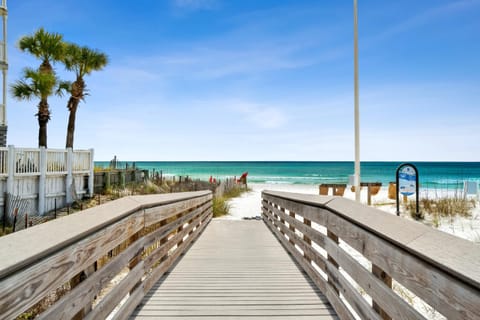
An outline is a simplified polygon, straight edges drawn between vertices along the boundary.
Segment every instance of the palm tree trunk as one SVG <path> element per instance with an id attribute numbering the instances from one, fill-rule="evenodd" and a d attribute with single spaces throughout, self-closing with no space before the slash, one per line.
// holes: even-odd
<path id="1" fill-rule="evenodd" d="M 38 108 L 37 119 L 38 117 L 39 130 L 39 134 L 38 141 L 39 147 L 43 147 L 47 148 L 47 124 L 50 119 L 50 113 L 48 103 L 46 99 L 42 99 L 39 104 Z"/>
<path id="2" fill-rule="evenodd" d="M 68 105 L 68 109 L 70 110 L 69 114 L 69 118 L 67 127 L 66 148 L 73 148 L 74 136 L 75 126 L 76 114 L 79 102 L 80 101 L 72 96 L 69 100 Z"/>
<path id="3" fill-rule="evenodd" d="M 47 148 L 47 122 L 38 117 L 39 128 L 39 132 L 38 143 L 39 147 L 43 147 Z"/>
<path id="4" fill-rule="evenodd" d="M 71 96 L 68 102 L 67 107 L 69 111 L 69 119 L 67 129 L 66 148 L 73 148 L 74 134 L 75 128 L 76 114 L 80 100 L 83 99 L 83 96 L 85 88 L 85 84 L 83 78 L 77 76 L 77 79 L 73 82 L 72 87 Z"/>

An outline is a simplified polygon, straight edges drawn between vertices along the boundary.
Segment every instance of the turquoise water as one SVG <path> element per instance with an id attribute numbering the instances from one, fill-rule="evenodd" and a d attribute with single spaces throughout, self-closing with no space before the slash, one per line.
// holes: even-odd
<path id="1" fill-rule="evenodd" d="M 248 172 L 248 181 L 260 183 L 310 184 L 333 183 L 348 183 L 348 176 L 354 173 L 354 162 L 348 162 L 143 162 L 139 161 L 134 164 L 139 168 L 151 171 L 160 171 L 167 176 L 186 176 L 206 180 L 211 176 L 221 179 L 234 176 L 238 177 L 244 172 Z M 463 180 L 480 181 L 480 162 L 414 162 L 418 169 L 421 187 L 433 189 L 451 189 L 463 187 Z M 361 182 L 382 182 L 385 186 L 391 181 L 395 181 L 396 168 L 401 164 L 398 162 L 361 162 Z M 108 167 L 109 162 L 95 162 L 96 166 Z M 125 167 L 125 162 L 119 164 Z M 132 161 L 127 164 L 132 165 Z"/>

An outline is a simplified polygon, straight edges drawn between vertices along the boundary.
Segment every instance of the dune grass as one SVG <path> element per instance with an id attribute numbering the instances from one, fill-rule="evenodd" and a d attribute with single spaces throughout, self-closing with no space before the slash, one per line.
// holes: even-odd
<path id="1" fill-rule="evenodd" d="M 433 218 L 435 226 L 438 222 L 440 217 L 457 217 L 455 216 L 467 217 L 471 216 L 472 212 L 476 205 L 475 199 L 469 199 L 462 197 L 447 197 L 434 199 L 425 198 L 420 200 L 419 211 L 420 211 L 419 215 L 416 215 L 416 201 L 409 201 L 406 205 L 407 210 L 413 218 L 418 220 L 423 219 L 425 214 L 430 214 Z"/>
<path id="2" fill-rule="evenodd" d="M 212 208 L 213 212 L 213 216 L 214 218 L 224 216 L 229 214 L 230 206 L 228 202 L 230 199 L 241 196 L 244 193 L 250 191 L 250 189 L 241 187 L 239 186 L 235 186 L 224 194 L 223 196 L 215 197 L 213 199 L 213 206 Z"/>

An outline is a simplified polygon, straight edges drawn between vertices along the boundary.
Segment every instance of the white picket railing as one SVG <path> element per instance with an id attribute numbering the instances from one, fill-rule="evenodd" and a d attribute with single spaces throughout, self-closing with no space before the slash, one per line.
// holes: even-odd
<path id="1" fill-rule="evenodd" d="M 41 166 L 40 161 L 41 149 L 33 148 L 13 148 L 14 154 L 14 164 L 13 169 L 15 175 L 27 175 L 32 176 L 41 174 Z M 46 155 L 46 173 L 57 173 L 66 174 L 68 165 L 68 150 L 58 149 L 45 149 Z M 91 171 L 93 165 L 92 150 L 73 150 L 73 158 L 72 173 L 86 173 Z M 0 147 L 0 177 L 9 175 L 9 147 Z"/>
<path id="2" fill-rule="evenodd" d="M 88 150 L 78 150 L 73 152 L 73 171 L 77 171 L 79 172 L 86 171 L 90 171 L 92 163 L 91 154 L 92 153 Z"/>
<path id="3" fill-rule="evenodd" d="M 4 193 L 31 201 L 30 209 L 41 215 L 57 207 L 71 203 L 74 199 L 73 194 L 82 194 L 93 195 L 93 181 L 94 177 L 93 170 L 93 149 L 87 150 L 31 148 L 17 148 L 10 146 L 6 148 L 0 148 L 0 190 L 5 191 L 0 194 L 0 210 L 3 202 L 3 211 L 7 210 Z"/>
<path id="4" fill-rule="evenodd" d="M 14 151 L 14 159 L 15 173 L 17 174 L 40 175 L 40 149 L 15 148 Z"/>
<path id="5" fill-rule="evenodd" d="M 67 172 L 67 150 L 49 150 L 51 149 L 47 150 L 47 173 L 57 173 L 66 174 Z"/>

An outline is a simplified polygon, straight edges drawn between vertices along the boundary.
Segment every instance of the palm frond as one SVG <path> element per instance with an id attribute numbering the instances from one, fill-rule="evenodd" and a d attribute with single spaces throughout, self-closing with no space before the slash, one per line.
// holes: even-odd
<path id="1" fill-rule="evenodd" d="M 29 68 L 25 68 L 22 75 L 22 79 L 16 82 L 12 87 L 12 95 L 16 98 L 22 100 L 29 100 L 35 97 L 42 99 L 45 99 L 53 93 L 54 89 L 58 82 L 57 77 L 53 74 L 40 72 L 40 71 Z"/>
<path id="2" fill-rule="evenodd" d="M 58 96 L 63 97 L 64 93 L 66 93 L 71 94 L 72 82 L 70 81 L 59 81 L 58 84 L 55 94 Z"/>
<path id="3" fill-rule="evenodd" d="M 67 70 L 72 71 L 76 73 L 77 78 L 82 78 L 86 75 L 94 71 L 100 70 L 108 64 L 108 56 L 100 51 L 85 46 L 81 47 L 77 45 L 72 43 L 67 43 L 65 53 L 63 61 Z"/>
<path id="4" fill-rule="evenodd" d="M 25 51 L 30 53 L 34 56 L 44 61 L 53 62 L 61 60 L 64 54 L 65 50 L 65 46 L 62 35 L 58 33 L 52 33 L 48 32 L 42 27 L 37 30 L 33 35 L 24 36 L 19 40 L 18 45 L 21 51 Z"/>
<path id="5" fill-rule="evenodd" d="M 29 101 L 34 97 L 36 97 L 35 91 L 29 84 L 22 80 L 17 80 L 12 86 L 11 84 L 10 90 L 11 94 L 15 99 L 20 100 L 25 100 Z"/>

